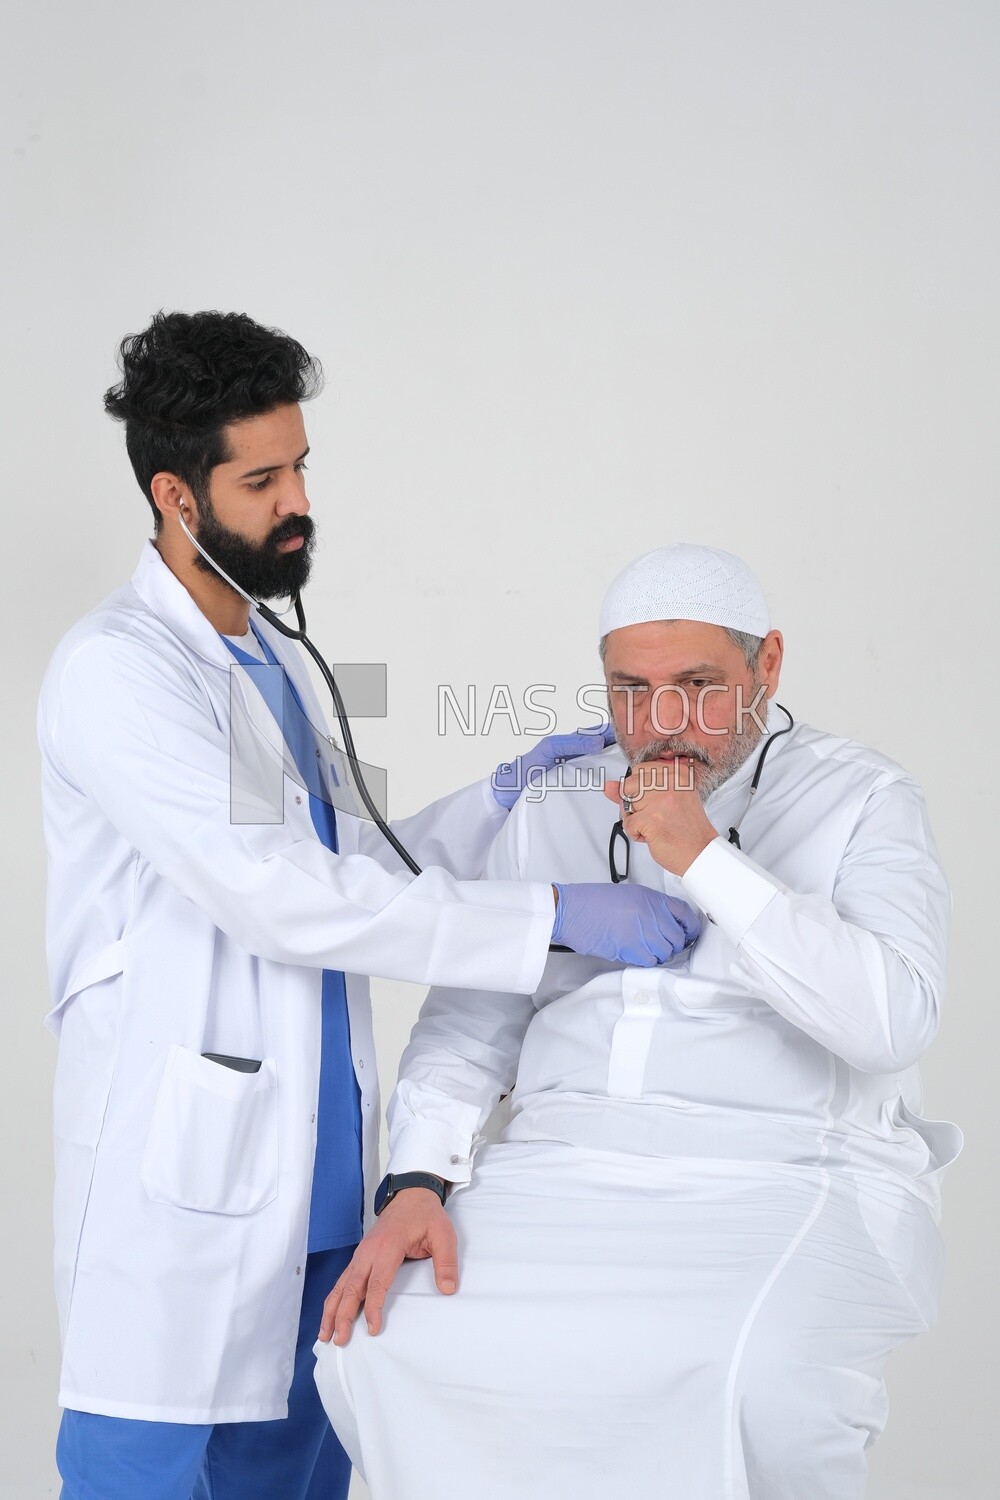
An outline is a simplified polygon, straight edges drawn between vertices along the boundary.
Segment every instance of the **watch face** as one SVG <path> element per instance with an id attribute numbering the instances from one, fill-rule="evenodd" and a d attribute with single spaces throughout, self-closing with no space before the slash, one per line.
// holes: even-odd
<path id="1" fill-rule="evenodd" d="M 421 1172 L 404 1173 L 396 1175 L 388 1173 L 376 1190 L 373 1207 L 376 1217 L 394 1198 L 398 1192 L 413 1187 L 422 1187 L 435 1192 L 443 1204 L 445 1200 L 446 1190 L 441 1180 L 432 1174 Z"/>

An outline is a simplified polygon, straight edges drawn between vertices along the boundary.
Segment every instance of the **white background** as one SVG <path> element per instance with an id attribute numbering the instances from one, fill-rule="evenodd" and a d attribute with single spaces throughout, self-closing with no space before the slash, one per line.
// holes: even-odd
<path id="1" fill-rule="evenodd" d="M 873 1460 L 872 1500 L 982 1500 L 994 1491 L 996 1182 L 992 1088 L 996 1051 L 996 579 L 998 163 L 1000 12 L 993 0 L 684 0 L 402 0 L 136 4 L 36 0 L 7 19 L 2 202 L 8 213 L 3 328 L 5 850 L 2 1137 L 5 1162 L 0 1495 L 25 1500 L 52 1495 L 57 1357 L 49 1252 L 51 1038 L 44 1032 L 43 873 L 32 706 L 48 654 L 70 622 L 130 574 L 149 523 L 117 430 L 100 411 L 118 340 L 158 309 L 235 308 L 290 330 L 326 362 L 328 389 L 309 411 L 312 502 L 324 539 L 308 601 L 315 635 L 335 660 L 388 662 L 390 719 L 358 726 L 365 755 L 391 767 L 391 807 L 402 813 L 484 771 L 520 745 L 502 720 L 488 740 L 436 735 L 437 684 L 496 683 L 556 682 L 567 728 L 577 683 L 595 678 L 596 611 L 605 584 L 632 555 L 678 538 L 725 546 L 758 569 L 789 647 L 781 697 L 799 717 L 876 744 L 922 778 L 957 901 L 952 982 L 944 1032 L 925 1064 L 929 1113 L 959 1119 L 969 1143 L 946 1188 L 949 1279 L 939 1328 L 892 1361 L 890 1427 Z M 375 985 L 384 1075 L 390 1077 L 420 993 Z"/>

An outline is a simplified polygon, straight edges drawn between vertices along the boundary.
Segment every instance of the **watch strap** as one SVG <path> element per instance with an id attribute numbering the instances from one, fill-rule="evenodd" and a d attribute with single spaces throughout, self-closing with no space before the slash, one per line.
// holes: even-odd
<path id="1" fill-rule="evenodd" d="M 375 1213 L 377 1217 L 399 1192 L 408 1188 L 424 1188 L 434 1192 L 439 1198 L 443 1206 L 447 1195 L 448 1184 L 438 1176 L 430 1173 L 414 1171 L 398 1174 L 389 1173 L 380 1183 L 375 1195 Z"/>

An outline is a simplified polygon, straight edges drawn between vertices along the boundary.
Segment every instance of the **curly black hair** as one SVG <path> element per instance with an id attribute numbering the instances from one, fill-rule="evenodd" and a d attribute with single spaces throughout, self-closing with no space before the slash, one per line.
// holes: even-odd
<path id="1" fill-rule="evenodd" d="M 104 394 L 104 409 L 110 416 L 125 423 L 126 446 L 137 480 L 151 506 L 158 532 L 163 521 L 152 497 L 151 480 L 160 471 L 172 472 L 188 484 L 198 498 L 204 498 L 211 470 L 229 458 L 223 430 L 227 424 L 312 398 L 322 388 L 322 366 L 296 341 L 279 330 L 264 327 L 243 314 L 206 311 L 191 314 L 160 312 L 143 332 L 126 336 L 119 348 L 120 381 Z"/>

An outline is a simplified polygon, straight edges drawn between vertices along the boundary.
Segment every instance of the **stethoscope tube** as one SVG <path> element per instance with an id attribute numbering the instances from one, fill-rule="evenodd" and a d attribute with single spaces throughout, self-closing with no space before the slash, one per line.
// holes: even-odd
<path id="1" fill-rule="evenodd" d="M 380 813 L 366 784 L 354 743 L 352 731 L 343 700 L 332 671 L 308 635 L 304 609 L 298 590 L 290 598 L 296 614 L 297 629 L 287 625 L 277 613 L 255 599 L 222 569 L 192 533 L 183 517 L 183 504 L 178 510 L 178 521 L 187 538 L 216 574 L 278 632 L 304 646 L 318 667 L 331 693 L 336 717 L 343 737 L 345 753 L 358 791 L 365 807 L 375 825 L 409 870 L 417 877 L 422 873 L 421 868 L 394 833 Z"/>
<path id="2" fill-rule="evenodd" d="M 785 714 L 788 720 L 787 726 L 770 734 L 761 749 L 749 790 L 747 804 L 735 826 L 731 826 L 728 833 L 728 841 L 738 849 L 742 848 L 739 832 L 739 828 L 748 813 L 754 797 L 757 792 L 765 760 L 774 741 L 791 732 L 795 722 L 790 712 L 782 704 L 774 703 Z"/>
<path id="3" fill-rule="evenodd" d="M 381 834 L 414 876 L 419 876 L 423 871 L 382 816 L 367 786 L 356 749 L 346 708 L 333 672 L 307 633 L 307 620 L 299 591 L 290 596 L 297 623 L 296 628 L 291 627 L 274 611 L 250 595 L 227 574 L 202 546 L 187 525 L 180 509 L 177 520 L 188 539 L 213 570 L 271 626 L 285 637 L 302 645 L 316 664 L 331 694 L 335 714 L 344 743 L 344 749 L 356 787 L 366 810 Z M 761 750 L 749 790 L 747 806 L 736 825 L 729 830 L 729 841 L 741 848 L 738 827 L 742 822 L 757 790 L 765 759 L 773 741 L 790 732 L 794 725 L 792 715 L 781 705 L 777 705 L 789 719 L 787 727 L 770 735 Z M 613 855 L 617 835 L 625 841 L 627 861 L 629 842 L 620 819 L 612 831 L 609 849 L 610 880 L 616 884 L 628 879 L 628 863 L 624 875 L 618 873 Z M 552 943 L 549 950 L 556 953 L 575 951 Z"/>
<path id="4" fill-rule="evenodd" d="M 335 714 L 342 734 L 344 749 L 356 786 L 366 810 L 379 831 L 412 873 L 418 877 L 423 871 L 392 830 L 379 811 L 365 781 L 345 706 L 333 673 L 322 655 L 307 634 L 306 617 L 300 594 L 296 592 L 292 597 L 298 628 L 293 629 L 268 607 L 256 601 L 251 601 L 255 609 L 274 629 L 303 646 L 316 664 L 332 696 Z"/>

